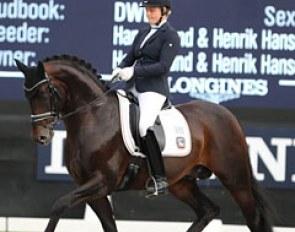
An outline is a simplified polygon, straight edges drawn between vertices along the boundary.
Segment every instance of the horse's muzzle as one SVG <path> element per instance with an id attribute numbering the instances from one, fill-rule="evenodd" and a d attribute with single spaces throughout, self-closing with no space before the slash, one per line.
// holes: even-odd
<path id="1" fill-rule="evenodd" d="M 42 145 L 48 145 L 51 141 L 53 137 L 54 133 L 55 132 L 51 129 L 46 128 L 44 127 L 38 126 L 34 128 L 33 127 L 32 134 L 32 139 L 36 142 Z"/>

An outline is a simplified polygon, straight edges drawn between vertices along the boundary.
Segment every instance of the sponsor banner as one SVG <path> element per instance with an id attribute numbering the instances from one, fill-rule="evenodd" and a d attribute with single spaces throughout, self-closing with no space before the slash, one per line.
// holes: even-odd
<path id="1" fill-rule="evenodd" d="M 295 84 L 295 61 L 294 57 L 295 45 L 295 2 L 276 0 L 272 1 L 264 0 L 252 3 L 242 0 L 220 0 L 200 1 L 189 0 L 185 1 L 173 1 L 173 13 L 169 19 L 178 32 L 181 40 L 181 49 L 172 66 L 169 81 L 174 104 L 196 99 L 204 99 L 230 107 L 243 107 L 285 109 L 294 109 L 295 105 L 288 99 L 293 99 Z M 21 92 L 21 84 L 20 75 L 17 71 L 14 64 L 14 58 L 20 59 L 27 64 L 34 65 L 39 60 L 51 55 L 66 53 L 76 55 L 88 61 L 102 73 L 111 73 L 112 69 L 116 67 L 128 50 L 139 28 L 147 25 L 144 8 L 139 7 L 139 0 L 123 1 L 101 1 L 89 0 L 86 5 L 83 1 L 78 1 L 74 4 L 69 0 L 2 0 L 0 4 L 0 99 L 23 99 L 23 95 L 10 93 L 15 92 Z"/>
<path id="2" fill-rule="evenodd" d="M 274 188 L 295 189 L 295 169 L 294 165 L 295 159 L 295 129 L 279 128 L 245 128 L 249 154 L 252 166 L 253 173 L 256 179 L 267 187 Z M 63 158 L 63 149 L 66 133 L 64 130 L 56 130 L 51 144 L 47 146 L 38 146 L 38 160 L 37 164 L 38 175 L 38 179 L 43 180 L 69 180 L 70 178 L 64 165 Z M 211 179 L 200 181 L 201 184 L 208 185 L 218 185 L 218 182 L 213 175 Z"/>

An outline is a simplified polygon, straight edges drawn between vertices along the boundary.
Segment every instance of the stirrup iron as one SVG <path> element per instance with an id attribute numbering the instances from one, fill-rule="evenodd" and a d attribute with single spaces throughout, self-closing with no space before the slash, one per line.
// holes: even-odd
<path id="1" fill-rule="evenodd" d="M 151 176 L 147 181 L 145 186 L 148 193 L 146 196 L 146 198 L 152 197 L 154 196 L 163 195 L 167 194 L 168 190 L 168 185 L 165 179 L 160 181 L 165 181 L 167 185 L 162 189 L 159 189 L 158 186 L 158 182 L 154 176 Z M 151 184 L 152 182 L 152 186 Z"/>

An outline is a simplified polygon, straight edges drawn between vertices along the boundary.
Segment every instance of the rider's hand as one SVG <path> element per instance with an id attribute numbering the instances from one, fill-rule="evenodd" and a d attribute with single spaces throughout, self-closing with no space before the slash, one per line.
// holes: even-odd
<path id="1" fill-rule="evenodd" d="M 126 67 L 122 69 L 121 69 L 118 74 L 121 81 L 122 80 L 127 81 L 131 79 L 134 73 L 134 68 L 132 67 Z"/>
<path id="2" fill-rule="evenodd" d="M 112 73 L 112 80 L 111 78 L 112 82 L 114 82 L 120 80 L 119 72 L 123 69 L 119 68 L 115 68 Z"/>

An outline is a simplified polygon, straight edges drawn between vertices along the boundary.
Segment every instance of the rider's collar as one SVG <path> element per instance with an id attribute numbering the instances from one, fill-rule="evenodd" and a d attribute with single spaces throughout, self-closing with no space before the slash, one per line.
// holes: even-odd
<path id="1" fill-rule="evenodd" d="M 155 25 L 151 25 L 151 28 L 154 29 L 158 29 L 164 24 L 168 21 L 166 20 L 164 20 L 158 25 L 153 24 Z"/>

